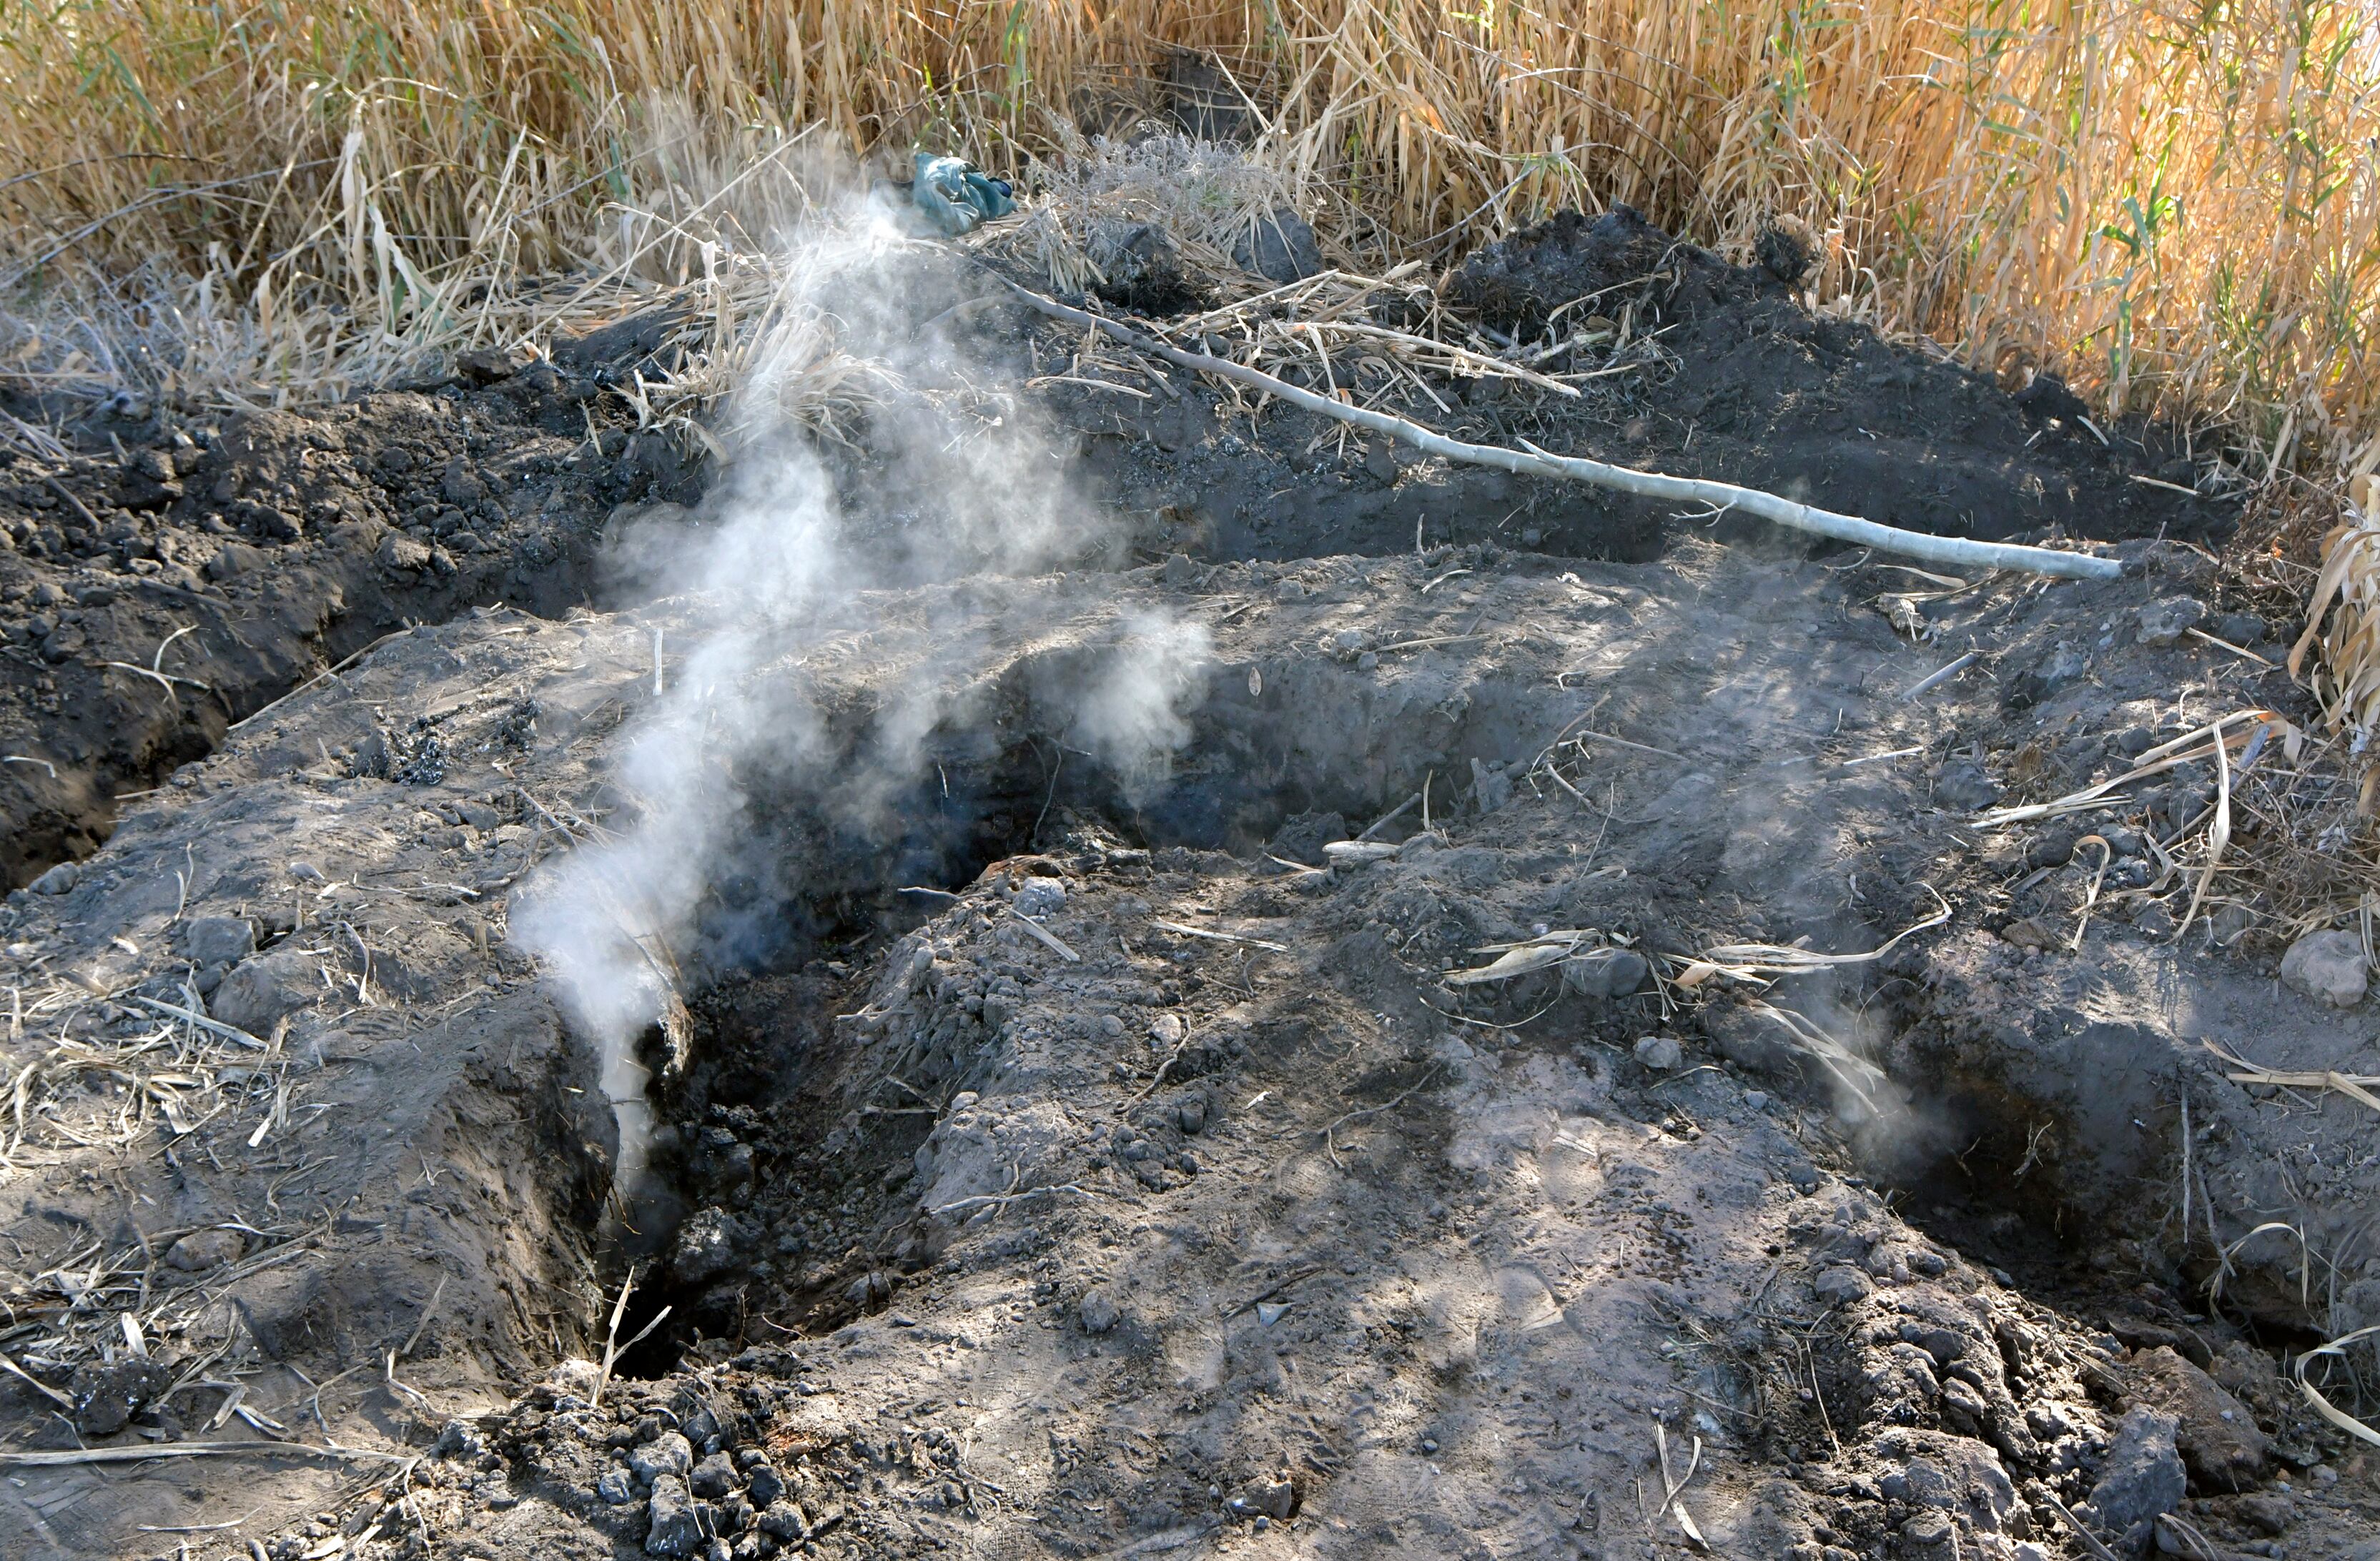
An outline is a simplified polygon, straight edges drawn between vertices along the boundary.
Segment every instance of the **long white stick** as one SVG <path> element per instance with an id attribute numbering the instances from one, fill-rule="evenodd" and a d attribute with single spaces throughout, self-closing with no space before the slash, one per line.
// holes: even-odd
<path id="1" fill-rule="evenodd" d="M 1101 330 L 1121 342 L 1189 369 L 1235 381 L 1311 411 L 1392 437 L 1429 454 L 1462 463 L 1584 482 L 1654 499 L 1700 503 L 1717 509 L 1740 509 L 1805 532 L 1948 565 L 2020 570 L 2069 578 L 2107 579 L 2120 576 L 2122 565 L 2115 560 L 2048 549 L 1930 536 L 1815 508 L 1766 491 L 1707 479 L 1680 478 L 1547 453 L 1532 445 L 1521 450 L 1463 442 L 1392 416 L 1339 402 L 1227 359 L 1180 349 L 1135 332 L 1112 320 L 1060 303 L 1002 279 L 1018 300 L 1052 318 Z"/>

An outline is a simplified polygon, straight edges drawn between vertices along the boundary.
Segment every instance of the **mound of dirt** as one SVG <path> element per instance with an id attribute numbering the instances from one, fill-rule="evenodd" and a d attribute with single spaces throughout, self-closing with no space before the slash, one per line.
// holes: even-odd
<path id="1" fill-rule="evenodd" d="M 0 453 L 0 608 L 7 616 L 0 672 L 0 885 L 13 887 L 94 849 L 111 829 L 118 793 L 150 788 L 216 746 L 230 725 L 392 630 L 500 601 L 548 615 L 586 601 L 601 525 L 615 503 L 638 499 L 693 501 L 700 490 L 673 445 L 622 430 L 594 375 L 603 352 L 569 354 L 575 374 L 488 358 L 449 384 L 372 394 L 318 417 L 271 411 L 197 423 L 159 411 L 131 421 L 101 414 L 66 426 L 70 455 L 61 463 L 21 449 Z M 633 354 L 633 340 L 596 345 Z"/>
<path id="2" fill-rule="evenodd" d="M 1049 779 L 1026 766 L 1124 611 L 1166 598 L 1168 570 L 929 587 L 867 659 L 820 662 L 843 744 L 868 752 L 874 687 L 972 655 L 1001 720 L 935 734 L 934 787 L 978 808 L 955 887 L 922 923 L 877 854 L 811 863 L 780 969 L 709 975 L 692 1066 L 662 1087 L 658 1166 L 692 1210 L 644 1283 L 677 1325 L 595 1410 L 576 1377 L 449 1433 L 407 1499 L 428 1525 L 509 1557 L 595 1544 L 671 1548 L 679 1529 L 849 1555 L 1198 1543 L 1264 1521 L 1378 1554 L 1488 1526 L 1512 1546 L 1636 1543 L 1630 1485 L 1703 1448 L 1680 1501 L 1712 1543 L 1756 1554 L 2015 1555 L 2095 1496 L 2126 1406 L 2198 1393 L 2156 1350 L 2194 1340 L 2212 1367 L 2244 1340 L 2230 1322 L 2181 1314 L 2141 1267 L 2206 1258 L 2145 1248 L 2084 1285 L 2013 1293 L 1985 1221 L 1954 1242 L 1913 1227 L 1866 1181 L 1874 1115 L 1763 1004 L 1855 1035 L 1865 980 L 1825 974 L 1684 1015 L 1645 979 L 1453 981 L 1541 928 L 1658 959 L 1745 937 L 1854 950 L 1949 895 L 1967 918 L 1993 869 L 1942 805 L 1967 741 L 1997 755 L 2061 709 L 2009 710 L 1987 681 L 1912 706 L 1897 696 L 1946 653 L 1904 643 L 1860 596 L 1882 584 L 1703 548 L 1653 565 L 1551 565 L 1485 553 L 1222 568 L 1174 601 L 1215 624 L 1210 678 L 1173 779 L 1128 814 L 1096 763 Z M 234 1266 L 166 1280 L 188 1303 L 151 1333 L 161 1354 L 225 1349 L 269 1413 L 360 1356 L 412 1346 L 399 1378 L 466 1410 L 563 1355 L 601 1357 L 604 1306 L 574 1272 L 596 1237 L 608 1135 L 580 1054 L 506 950 L 501 901 L 589 818 L 632 829 L 634 805 L 601 779 L 607 735 L 648 697 L 648 634 L 697 632 L 670 610 L 557 625 L 506 614 L 404 636 L 238 735 L 191 785 L 146 801 L 71 894 L 12 899 L 6 934 L 86 993 L 88 1047 L 135 1045 L 182 992 L 202 917 L 245 917 L 261 946 L 226 972 L 274 1079 L 124 1168 L 139 1213 L 51 1180 L 20 1218 L 96 1237 L 108 1266 L 188 1228 L 265 1231 Z M 1997 635 L 2006 662 L 2170 589 L 2169 576 L 1967 599 L 1942 630 Z M 2102 1172 L 2052 1154 L 2034 1182 L 2070 1230 L 2155 1228 L 2109 1195 L 2156 1183 L 2155 1149 Z M 1366 819 L 1427 780 L 1434 800 L 1383 829 L 1378 861 L 1286 867 L 1317 811 Z M 437 780 L 353 774 L 310 756 L 368 744 L 394 708 L 439 736 Z M 753 774 L 759 853 L 817 839 L 812 799 Z M 2109 914 L 2071 972 L 2176 955 Z M 2256 1412 L 2301 1466 L 2325 1458 L 2321 1426 L 2276 1393 Z M 2102 651 L 2098 677 L 2170 686 L 2192 650 Z M 162 1484 L 110 1523 L 206 1517 Z M 2252 1134 L 2257 1108 L 2209 1068 L 2192 1085 Z M 361 1385 L 322 1396 L 335 1422 L 405 1400 Z M 2248 1522 L 2236 1506 L 2234 1457 L 2192 1520 Z M 2030 1104 L 2085 1134 L 2093 1119 L 2037 1084 Z M 45 1503 L 96 1487 L 71 1470 L 39 1472 Z M 2214 1170 L 2226 1239 L 2254 1217 Z M 1956 959 L 1964 932 L 1876 975 Z M 2143 1003 L 2134 1069 L 2168 1032 Z M 710 914 L 748 918 L 747 892 L 723 885 Z M 1560 690 L 1563 669 L 1593 669 L 1597 693 Z M 2305 1043 L 2338 1033 L 2306 1004 Z"/>
<path id="3" fill-rule="evenodd" d="M 2054 375 L 2035 375 L 2015 395 L 1942 354 L 1886 343 L 1857 322 L 1811 316 L 1776 273 L 1791 257 L 1774 248 L 1761 265 L 1736 268 L 1650 225 L 1624 205 L 1592 220 L 1570 212 L 1475 253 L 1444 287 L 1449 306 L 1524 343 L 1546 332 L 1572 343 L 1545 361 L 1592 369 L 1615 339 L 1653 336 L 1659 350 L 1645 368 L 1591 383 L 1587 400 L 1533 408 L 1532 440 L 1624 465 L 1710 475 L 1893 525 L 1941 535 L 2002 539 L 2064 536 L 2114 540 L 2162 536 L 2209 543 L 2228 534 L 2235 514 L 2228 504 L 2176 495 L 2200 479 L 2186 442 L 2173 430 L 2140 423 L 2099 430 Z M 1508 442 L 1512 414 L 1495 411 L 1480 421 L 1490 442 Z"/>
<path id="4" fill-rule="evenodd" d="M 2220 941 L 2175 943 L 2176 851 L 2213 778 L 2182 765 L 2083 817 L 1991 829 L 1980 812 L 2104 780 L 2224 709 L 2301 705 L 2279 672 L 2176 627 L 2266 645 L 2191 547 L 2125 542 L 2120 580 L 1955 580 L 1603 498 L 1408 464 L 1152 371 L 1145 396 L 1062 383 L 1000 391 L 978 421 L 1048 417 L 1086 508 L 1121 511 L 1033 571 L 930 520 L 953 498 L 892 429 L 834 466 L 873 583 L 732 622 L 699 594 L 550 617 L 491 607 L 399 633 L 235 728 L 124 813 L 77 869 L 0 904 L 14 1112 L 0 1120 L 12 1373 L 0 1377 L 0 1553 L 301 1556 L 1202 1555 L 1266 1545 L 1335 1556 L 1444 1553 L 2030 1561 L 2086 1549 L 2351 1555 L 2380 1520 L 2371 1460 L 2288 1384 L 2273 1349 L 2370 1321 L 2368 1118 L 2238 1072 L 2380 1071 L 2339 1011 L 2273 980 L 2283 947 L 2270 907 L 2226 891 Z M 298 498 L 250 499 L 241 544 L 284 565 L 191 586 L 255 640 L 271 601 L 321 602 L 346 526 L 449 552 L 446 584 L 367 575 L 381 603 L 467 600 L 446 508 L 512 538 L 477 579 L 508 580 L 541 536 L 576 582 L 610 504 L 692 497 L 572 402 L 455 385 L 209 442 L 248 492 L 334 495 L 358 513 L 315 526 Z M 714 803 L 734 826 L 651 961 L 686 1000 L 632 1045 L 651 1087 L 630 1092 L 521 945 L 585 862 Z M 1852 334 L 1840 356 L 1918 373 L 1900 448 L 2010 464 L 1980 529 L 2022 530 L 2027 492 L 2136 490 L 2160 525 L 2196 514 L 2094 440 L 2005 441 L 2031 412 L 1935 386 L 1908 358 Z M 1466 429 L 1519 421 L 1591 450 L 1628 405 L 1723 370 L 1687 356 L 1667 381 L 1596 400 L 1460 404 Z M 1725 357 L 1753 320 L 1818 383 L 1820 326 L 1766 292 L 1685 322 L 1676 350 Z M 956 326 L 971 374 L 1037 375 L 1079 343 L 987 309 Z M 729 684 L 766 740 L 659 725 L 666 674 L 706 702 Z M 623 518 L 661 556 L 711 545 L 718 499 Z M 295 619 L 285 687 L 337 647 L 348 611 Z M 700 789 L 656 790 L 652 731 L 703 754 Z M 588 892 L 582 911 L 632 945 L 635 909 Z M 36 584 L 100 569 L 18 554 Z"/>
<path id="5" fill-rule="evenodd" d="M 1592 219 L 1570 210 L 1475 251 L 1454 272 L 1443 288 L 1447 301 L 1516 340 L 1536 340 L 1554 321 L 1569 315 L 1573 329 L 1592 314 L 1612 318 L 1641 309 L 1646 328 L 1685 319 L 1756 296 L 1763 283 L 1779 285 L 1773 273 L 1729 266 L 1706 250 L 1675 239 L 1624 202 Z"/>

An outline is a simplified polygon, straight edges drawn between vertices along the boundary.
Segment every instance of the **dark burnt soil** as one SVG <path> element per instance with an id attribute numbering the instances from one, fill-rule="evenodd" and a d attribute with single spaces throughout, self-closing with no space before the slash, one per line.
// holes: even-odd
<path id="1" fill-rule="evenodd" d="M 1536 367 L 1549 373 L 1599 370 L 1622 338 L 1658 349 L 1628 356 L 1637 367 L 1586 382 L 1576 399 L 1492 379 L 1457 381 L 1434 402 L 1414 393 L 1388 409 L 1463 439 L 1508 445 L 1519 439 L 1621 465 L 1733 481 L 1911 530 L 1997 540 L 2175 538 L 2215 543 L 2236 525 L 2237 505 L 2139 481 L 2192 489 L 2202 474 L 2180 430 L 2134 420 L 2092 431 L 2080 402 L 2046 376 L 2014 393 L 1934 351 L 1886 341 L 1864 324 L 1812 314 L 1769 269 L 1732 266 L 1620 212 L 1587 223 L 1571 213 L 1479 252 L 1450 277 L 1440 301 L 1456 315 L 1532 348 L 1548 313 L 1562 311 Z M 1273 410 L 1261 441 L 1231 420 L 1209 449 L 1210 414 L 1199 396 L 1136 401 L 1059 388 L 1079 403 L 1079 426 L 1121 436 L 1091 447 L 1129 502 L 1149 515 L 1148 546 L 1203 558 L 1289 558 L 1335 551 L 1397 552 L 1422 543 L 1488 541 L 1572 556 L 1629 562 L 1655 557 L 1685 523 L 1729 540 L 1770 535 L 1753 523 L 1679 517 L 1648 502 L 1582 487 L 1416 460 L 1407 448 L 1339 433 L 1318 417 Z M 1384 304 L 1385 324 L 1402 325 L 1410 299 Z M 1314 367 L 1289 376 L 1318 389 L 1323 375 Z"/>
<path id="2" fill-rule="evenodd" d="M 164 784 L 176 767 L 211 753 L 230 725 L 395 629 L 501 602 L 549 615 L 586 600 L 595 542 L 610 508 L 625 499 L 693 499 L 698 490 L 674 447 L 619 427 L 619 402 L 602 393 L 604 364 L 579 357 L 566 374 L 542 363 L 521 371 L 484 359 L 476 377 L 371 395 L 315 416 L 275 411 L 216 419 L 151 411 L 131 420 L 100 412 L 64 425 L 68 460 L 0 448 L 0 886 L 13 887 L 95 849 L 113 827 L 117 794 Z M 14 406 L 35 422 L 44 408 Z"/>
<path id="3" fill-rule="evenodd" d="M 623 502 L 697 502 L 703 482 L 672 442 L 625 427 L 626 405 L 605 392 L 656 350 L 672 321 L 659 310 L 596 333 L 521 371 L 485 357 L 452 382 L 377 393 L 316 417 L 280 412 L 211 419 L 121 406 L 65 422 L 66 462 L 0 449 L 0 886 L 24 883 L 105 840 L 120 793 L 149 789 L 214 747 L 228 726 L 395 628 L 501 601 L 545 615 L 588 601 L 603 520 Z M 2127 427 L 2095 435 L 2063 393 L 2005 393 L 1990 380 L 1842 321 L 1812 317 L 1768 269 L 1730 267 L 1624 214 L 1586 223 L 1566 216 L 1478 253 L 1445 286 L 1447 307 L 1502 333 L 1579 328 L 1591 313 L 1660 350 L 1572 399 L 1488 379 L 1456 382 L 1435 404 L 1412 395 L 1405 414 L 1449 432 L 1754 485 L 1885 523 L 1953 537 L 2213 539 L 2228 532 L 2233 507 L 2132 479 L 2189 486 L 2196 474 L 2171 430 Z M 1414 459 L 1410 451 L 1276 408 L 1262 434 L 1171 384 L 1143 402 L 1056 385 L 1048 408 L 1076 433 L 1072 464 L 1133 515 L 1124 541 L 1146 556 L 1274 559 L 1479 541 L 1585 559 L 1648 561 L 1689 525 L 1720 539 L 1777 541 L 1767 529 L 1729 517 L 1682 517 L 1623 495 Z M 898 519 L 935 502 L 861 454 L 846 459 L 845 498 Z M 979 310 L 968 348 L 1025 364 L 1017 317 Z M 1609 333 L 1543 357 L 1548 372 L 1593 368 Z M 998 562 L 926 558 L 926 576 Z"/>

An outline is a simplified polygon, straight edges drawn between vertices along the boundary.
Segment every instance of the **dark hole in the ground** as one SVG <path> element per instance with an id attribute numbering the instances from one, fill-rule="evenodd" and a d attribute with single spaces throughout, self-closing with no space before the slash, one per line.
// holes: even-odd
<path id="1" fill-rule="evenodd" d="M 2178 1264 L 2154 1217 L 2139 1215 L 2145 1204 L 2097 1198 L 2060 1156 L 2095 1147 L 2077 1138 L 2087 1127 L 2041 1104 L 2008 1093 L 1938 1079 L 1924 1082 L 1916 1095 L 1925 1102 L 1925 1131 L 1876 1136 L 1864 1157 L 1866 1168 L 1909 1225 L 1940 1244 L 2007 1276 L 2016 1290 L 2131 1344 L 2170 1342 L 2203 1366 L 2210 1341 L 2232 1328 L 2256 1347 L 2284 1356 L 2325 1342 L 2311 1322 L 2241 1304 L 2237 1293 L 2211 1293 L 2200 1265 Z"/>
<path id="2" fill-rule="evenodd" d="M 655 1380 L 676 1371 L 682 1360 L 686 1338 L 673 1325 L 686 1297 L 672 1295 L 670 1286 L 655 1286 L 631 1293 L 615 1338 L 623 1345 L 613 1364 L 613 1375 L 631 1380 Z"/>
<path id="3" fill-rule="evenodd" d="M 1040 853 L 1078 859 L 1102 841 L 1123 850 L 1144 849 L 1146 817 L 1116 806 L 1116 778 L 1056 738 L 1029 733 L 982 759 L 947 753 L 859 826 L 829 821 L 805 798 L 759 803 L 745 856 L 756 868 L 721 883 L 704 912 L 690 1009 L 698 1031 L 693 1061 L 683 1077 L 658 1082 L 651 1093 L 658 1118 L 646 1228 L 624 1234 L 613 1255 L 614 1277 L 633 1263 L 640 1275 L 617 1336 L 624 1342 L 661 1319 L 614 1366 L 620 1375 L 651 1377 L 673 1372 L 696 1337 L 742 1338 L 771 1331 L 751 1320 L 751 1294 L 795 1289 L 800 1262 L 756 1274 L 769 1257 L 831 1261 L 841 1281 L 845 1252 L 783 1251 L 769 1221 L 788 1200 L 850 1201 L 863 1225 L 886 1193 L 885 1179 L 924 1137 L 931 1119 L 905 1117 L 859 1156 L 820 1162 L 795 1151 L 817 1136 L 802 1098 L 815 1077 L 838 1064 L 832 1016 L 865 1003 L 873 954 L 930 916 L 996 862 Z M 726 1219 L 722 1268 L 687 1273 L 678 1258 L 681 1220 Z M 808 1002 L 789 1003 L 772 981 L 797 981 Z M 660 1080 L 658 1031 L 643 1049 Z"/>
<path id="4" fill-rule="evenodd" d="M 1491 676 L 1473 684 L 1457 715 L 1430 699 L 1370 710 L 1353 693 L 1361 672 L 1331 661 L 1290 663 L 1254 688 L 1244 668 L 1218 666 L 1188 718 L 1189 738 L 1158 768 L 1119 765 L 1092 751 L 1072 720 L 1082 689 L 1098 686 L 1109 647 L 1081 647 L 1021 663 L 1003 675 L 994 713 L 977 725 L 939 730 L 896 781 L 875 776 L 868 806 L 848 805 L 867 776 L 860 761 L 822 787 L 816 774 L 744 776 L 747 831 L 704 907 L 686 968 L 698 1038 L 686 1074 L 656 1083 L 653 1173 L 685 1218 L 735 1220 L 718 1269 L 687 1276 L 674 1260 L 678 1228 L 646 1229 L 614 1254 L 614 1271 L 638 1261 L 641 1317 L 673 1312 L 638 1350 L 631 1371 L 666 1371 L 694 1335 L 752 1338 L 751 1298 L 795 1296 L 813 1317 L 835 1314 L 843 1290 L 894 1253 L 850 1251 L 855 1237 L 873 1228 L 908 1157 L 934 1123 L 924 1100 L 888 1101 L 863 1154 L 818 1155 L 820 1107 L 806 1097 L 846 1048 L 831 1018 L 867 1002 L 877 952 L 934 915 L 993 864 L 1040 854 L 1058 871 L 1176 847 L 1255 857 L 1293 816 L 1340 813 L 1353 833 L 1419 788 L 1433 768 L 1442 788 L 1469 774 L 1471 756 L 1521 753 L 1551 733 L 1547 691 Z M 793 1233 L 786 1214 L 807 1202 L 840 1244 Z M 733 1189 L 764 1185 L 771 1220 L 748 1219 Z M 844 752 L 873 753 L 870 717 L 853 717 Z"/>

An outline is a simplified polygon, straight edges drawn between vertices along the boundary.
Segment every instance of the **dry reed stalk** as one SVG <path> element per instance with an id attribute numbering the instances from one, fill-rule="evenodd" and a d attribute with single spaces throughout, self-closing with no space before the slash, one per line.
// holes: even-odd
<path id="1" fill-rule="evenodd" d="M 1378 432 L 1451 461 L 1589 483 L 1643 497 L 1703 504 L 1715 514 L 1738 509 L 1807 533 L 1950 564 L 2022 570 L 2073 578 L 2112 578 L 2122 572 L 2117 562 L 2088 554 L 1915 533 L 1820 509 L 1768 492 L 1707 479 L 1681 478 L 1548 453 L 1524 440 L 1518 451 L 1451 439 L 1401 417 L 1354 405 L 1336 394 L 1317 394 L 1230 359 L 1174 348 L 1100 315 L 1071 308 L 1009 283 L 1017 300 L 1059 320 L 1102 331 L 1121 342 L 1189 369 L 1233 381 L 1325 417 Z"/>
<path id="2" fill-rule="evenodd" d="M 2344 521 L 2324 539 L 2321 568 L 2310 593 L 2306 622 L 2286 661 L 2291 676 L 2306 676 L 2306 652 L 2318 644 L 2323 654 L 2310 679 L 2331 726 L 2349 734 L 2352 757 L 2366 758 L 2380 719 L 2380 437 L 2375 437 L 2360 455 L 2347 485 Z M 2359 802 L 2361 811 L 2370 814 L 2380 781 L 2380 768 L 2367 768 Z"/>

